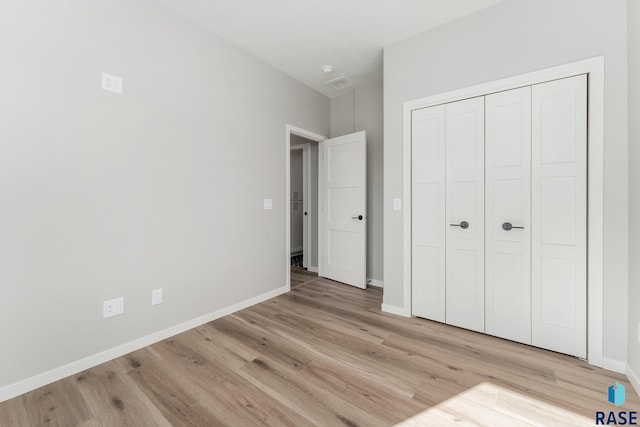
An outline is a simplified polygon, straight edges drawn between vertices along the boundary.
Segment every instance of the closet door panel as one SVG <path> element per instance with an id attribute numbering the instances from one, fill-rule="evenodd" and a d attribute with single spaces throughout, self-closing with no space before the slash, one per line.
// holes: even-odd
<path id="1" fill-rule="evenodd" d="M 443 105 L 412 111 L 412 118 L 412 314 L 418 316 L 441 322 L 445 321 L 445 116 L 445 108 Z"/>
<path id="2" fill-rule="evenodd" d="M 484 321 L 484 96 L 447 104 L 446 108 L 446 298 L 446 323 L 481 332 L 485 330 Z"/>
<path id="3" fill-rule="evenodd" d="M 532 252 L 532 345 L 580 357 L 586 357 L 587 236 L 587 111 L 586 76 L 582 75 L 532 86 Z"/>
<path id="4" fill-rule="evenodd" d="M 531 345 L 531 86 L 488 95 L 485 100 L 486 128 L 485 154 L 486 230 L 486 333 Z M 519 228 L 505 229 L 507 223 Z"/>

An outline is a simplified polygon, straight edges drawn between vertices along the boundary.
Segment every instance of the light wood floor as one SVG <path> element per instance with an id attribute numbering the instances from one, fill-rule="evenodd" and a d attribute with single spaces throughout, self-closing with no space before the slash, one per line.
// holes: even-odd
<path id="1" fill-rule="evenodd" d="M 323 279 L 302 271 L 292 272 L 292 292 L 231 315 L 1 404 L 0 426 L 153 426 L 176 425 L 199 426 L 296 426 L 477 425 L 500 426 L 535 425 L 593 425 L 595 411 L 616 409 L 606 402 L 607 387 L 617 380 L 627 388 L 627 402 L 617 410 L 640 410 L 640 401 L 624 376 L 593 367 L 580 360 L 424 320 L 403 318 L 380 312 L 382 292 L 377 289 L 360 290 Z"/>

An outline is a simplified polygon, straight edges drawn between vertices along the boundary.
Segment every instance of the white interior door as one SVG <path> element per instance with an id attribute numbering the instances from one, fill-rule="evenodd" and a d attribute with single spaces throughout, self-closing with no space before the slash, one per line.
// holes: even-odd
<path id="1" fill-rule="evenodd" d="M 534 85 L 532 89 L 532 323 L 532 341 L 533 345 L 584 358 L 586 354 L 586 315 L 587 267 L 586 263 L 587 243 L 587 121 L 586 75 Z"/>
<path id="2" fill-rule="evenodd" d="M 485 267 L 486 333 L 531 345 L 531 213 L 531 166 L 531 86 L 485 96 L 485 194 L 486 198 L 485 213 L 486 217 L 485 240 Z"/>
<path id="3" fill-rule="evenodd" d="M 321 170 L 320 184 L 321 188 L 321 210 L 320 215 L 321 254 L 319 275 L 331 279 L 362 288 L 366 288 L 366 135 L 364 131 L 326 140 L 322 143 Z"/>
<path id="4" fill-rule="evenodd" d="M 484 154 L 484 96 L 446 104 L 446 221 L 444 225 L 446 229 L 446 323 L 484 333 Z"/>
<path id="5" fill-rule="evenodd" d="M 445 202 L 446 198 L 445 179 L 445 105 L 412 111 L 412 288 L 412 314 L 436 321 L 445 322 L 445 241 L 446 231 Z"/>

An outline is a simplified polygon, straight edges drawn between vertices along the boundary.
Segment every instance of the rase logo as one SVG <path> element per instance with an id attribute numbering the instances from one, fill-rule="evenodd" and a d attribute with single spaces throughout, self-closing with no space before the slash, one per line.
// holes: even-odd
<path id="1" fill-rule="evenodd" d="M 596 411 L 596 425 L 637 425 L 637 411 L 609 411 L 608 413 L 603 411 Z M 616 408 L 625 402 L 625 387 L 621 384 L 617 382 L 608 388 L 608 402 L 616 406 Z"/>
<path id="2" fill-rule="evenodd" d="M 625 399 L 625 387 L 618 382 L 608 387 L 608 401 L 613 404 L 617 407 L 624 403 Z"/>

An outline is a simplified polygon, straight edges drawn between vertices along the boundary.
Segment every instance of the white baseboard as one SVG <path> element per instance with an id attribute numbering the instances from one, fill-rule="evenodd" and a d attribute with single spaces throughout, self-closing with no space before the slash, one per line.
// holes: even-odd
<path id="1" fill-rule="evenodd" d="M 0 388 L 0 402 L 2 402 L 88 369 L 158 342 L 209 322 L 222 317 L 288 292 L 288 285 L 268 292 L 182 323 L 115 347 L 82 359 L 37 375 L 13 384 Z"/>
<path id="2" fill-rule="evenodd" d="M 405 317 L 411 317 L 409 310 L 405 309 L 405 307 L 394 306 L 392 305 L 386 304 L 382 304 L 381 309 L 384 312 L 393 314 Z"/>
<path id="3" fill-rule="evenodd" d="M 308 266 L 307 269 L 310 272 L 318 273 L 318 267 L 316 266 Z"/>
<path id="4" fill-rule="evenodd" d="M 640 379 L 637 374 L 633 371 L 629 365 L 627 363 L 626 370 L 626 375 L 628 379 L 634 388 L 637 394 L 640 396 Z"/>
<path id="5" fill-rule="evenodd" d="M 375 287 L 383 288 L 383 282 L 378 280 L 372 279 L 368 279 L 367 282 L 367 284 Z"/>
<path id="6" fill-rule="evenodd" d="M 605 357 L 603 357 L 603 363 L 602 368 L 607 369 L 618 373 L 625 374 L 626 368 L 627 367 L 626 362 L 624 362 L 617 360 Z"/>

